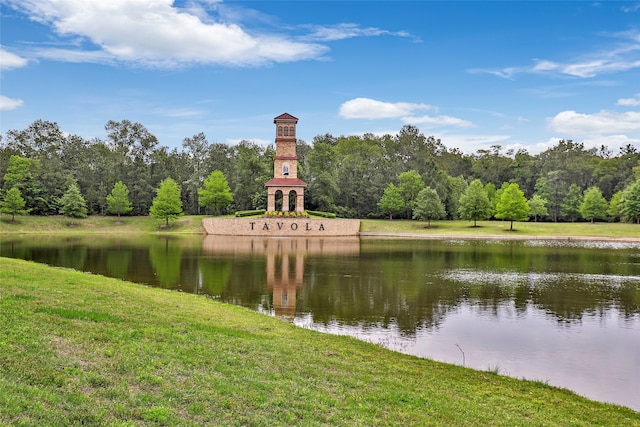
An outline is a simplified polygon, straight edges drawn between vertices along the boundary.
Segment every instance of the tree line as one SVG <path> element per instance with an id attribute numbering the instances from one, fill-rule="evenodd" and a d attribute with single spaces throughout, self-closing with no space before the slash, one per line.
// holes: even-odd
<path id="1" fill-rule="evenodd" d="M 422 134 L 417 127 L 406 125 L 395 135 L 334 136 L 329 134 L 315 136 L 310 144 L 299 139 L 297 149 L 299 160 L 298 177 L 309 184 L 305 192 L 305 207 L 310 210 L 333 212 L 342 217 L 366 218 L 465 219 L 475 220 L 493 218 L 553 221 L 606 220 L 640 221 L 640 151 L 631 144 L 621 147 L 616 155 L 606 146 L 588 149 L 581 143 L 565 139 L 540 154 L 532 155 L 525 150 L 504 150 L 498 145 L 469 154 L 447 147 L 438 139 Z M 184 138 L 180 148 L 167 149 L 142 124 L 125 120 L 108 122 L 105 126 L 106 137 L 88 140 L 62 131 L 56 123 L 38 120 L 22 130 L 8 130 L 0 141 L 0 188 L 5 210 L 7 197 L 15 197 L 17 190 L 24 201 L 24 210 L 37 215 L 59 214 L 69 203 L 67 194 L 74 185 L 84 201 L 87 215 L 116 213 L 108 200 L 118 185 L 120 194 L 126 188 L 130 208 L 117 214 L 149 215 L 162 183 L 169 179 L 175 183 L 181 211 L 187 214 L 218 214 L 266 207 L 266 182 L 273 177 L 274 145 L 261 146 L 247 140 L 233 146 L 209 142 L 203 133 Z M 202 203 L 219 191 L 226 191 L 223 184 L 227 184 L 233 198 L 222 204 Z M 205 196 L 201 194 L 214 170 L 217 178 L 210 185 L 222 189 Z"/>

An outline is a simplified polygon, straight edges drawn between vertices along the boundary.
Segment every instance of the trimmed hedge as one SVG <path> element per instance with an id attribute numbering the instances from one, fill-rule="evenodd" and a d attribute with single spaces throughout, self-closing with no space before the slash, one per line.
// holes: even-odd
<path id="1" fill-rule="evenodd" d="M 336 218 L 336 214 L 334 213 L 329 212 L 311 211 L 307 211 L 309 215 L 318 216 L 326 218 Z"/>
<path id="2" fill-rule="evenodd" d="M 235 217 L 242 217 L 253 216 L 262 215 L 267 211 L 264 209 L 259 209 L 255 210 L 239 211 L 235 212 Z"/>
<path id="3" fill-rule="evenodd" d="M 235 212 L 235 217 L 243 217 L 254 216 L 265 215 L 266 211 L 265 209 L 258 209 L 256 210 L 239 211 Z M 325 218 L 336 218 L 336 214 L 331 212 L 311 211 L 304 211 L 309 215 L 317 216 Z M 294 212 L 290 212 L 291 217 L 299 217 L 297 216 L 303 217 L 307 215 L 299 215 Z M 280 213 L 283 214 L 277 216 L 285 216 L 285 213 Z"/>

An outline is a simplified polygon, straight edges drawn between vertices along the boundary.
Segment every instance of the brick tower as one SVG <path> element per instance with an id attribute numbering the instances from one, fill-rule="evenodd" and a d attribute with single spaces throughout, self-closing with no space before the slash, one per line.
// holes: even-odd
<path id="1" fill-rule="evenodd" d="M 282 200 L 282 211 L 287 212 L 291 211 L 300 212 L 304 212 L 304 188 L 308 185 L 303 181 L 297 178 L 297 167 L 298 159 L 296 149 L 296 126 L 299 119 L 287 113 L 284 113 L 274 118 L 274 122 L 276 126 L 276 152 L 274 160 L 274 177 L 265 184 L 267 191 L 267 211 L 271 212 L 276 210 L 276 201 Z M 290 200 L 295 203 L 295 208 L 291 210 L 291 205 Z"/>

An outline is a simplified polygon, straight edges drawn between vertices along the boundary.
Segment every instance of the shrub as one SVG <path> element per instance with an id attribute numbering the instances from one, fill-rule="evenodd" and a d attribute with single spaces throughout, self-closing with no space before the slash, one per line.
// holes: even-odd
<path id="1" fill-rule="evenodd" d="M 239 211 L 235 212 L 235 217 L 244 217 L 261 215 L 267 212 L 263 209 L 258 209 L 256 210 Z"/>
<path id="2" fill-rule="evenodd" d="M 325 218 L 336 218 L 336 214 L 334 213 L 328 212 L 312 211 L 308 211 L 306 212 L 310 215 L 319 216 Z"/>

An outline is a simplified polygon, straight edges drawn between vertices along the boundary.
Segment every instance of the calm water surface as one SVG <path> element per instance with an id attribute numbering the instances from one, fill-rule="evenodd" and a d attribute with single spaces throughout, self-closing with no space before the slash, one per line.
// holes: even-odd
<path id="1" fill-rule="evenodd" d="M 187 238 L 148 236 L 90 238 L 4 238 L 0 245 L 0 254 L 107 275 L 159 287 L 200 294 L 284 318 L 302 327 L 360 338 L 405 353 L 517 377 L 539 380 L 565 387 L 593 399 L 621 404 L 640 410 L 640 243 L 525 241 L 453 241 L 338 238 L 318 240 L 311 239 L 191 237 Z"/>

